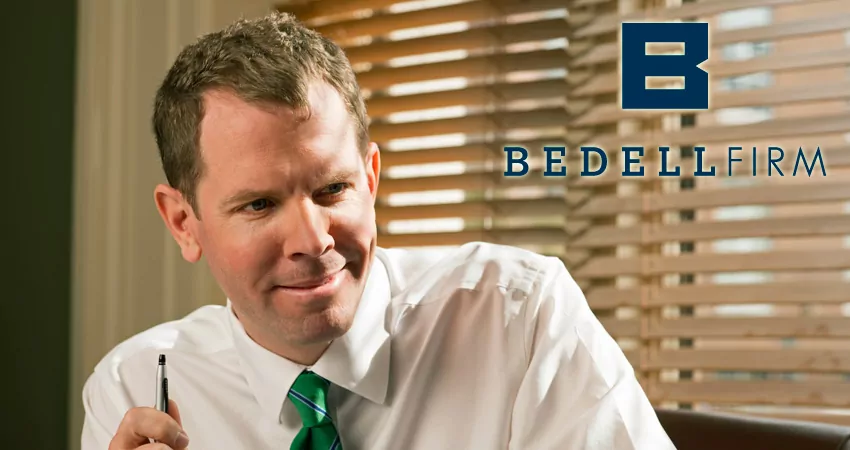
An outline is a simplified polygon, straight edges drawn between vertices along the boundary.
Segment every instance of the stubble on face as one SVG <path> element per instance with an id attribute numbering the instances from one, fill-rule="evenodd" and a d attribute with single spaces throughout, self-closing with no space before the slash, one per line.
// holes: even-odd
<path id="1" fill-rule="evenodd" d="M 308 361 L 351 327 L 368 276 L 375 247 L 376 233 L 374 202 L 377 179 L 377 147 L 371 146 L 365 161 L 357 143 L 355 128 L 341 97 L 327 84 L 314 84 L 310 91 L 311 115 L 305 120 L 305 114 L 282 105 L 248 104 L 230 92 L 212 91 L 205 95 L 205 116 L 201 125 L 200 147 L 205 172 L 198 186 L 198 200 L 203 219 L 197 222 L 197 233 L 209 266 L 249 335 L 263 347 L 290 359 Z M 335 288 L 322 295 L 312 295 L 309 287 L 338 271 Z"/>

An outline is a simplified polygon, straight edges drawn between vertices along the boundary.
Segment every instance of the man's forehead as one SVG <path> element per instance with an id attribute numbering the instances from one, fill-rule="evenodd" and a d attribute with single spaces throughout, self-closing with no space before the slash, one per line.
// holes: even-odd
<path id="1" fill-rule="evenodd" d="M 225 111 L 232 108 L 240 109 L 257 108 L 278 114 L 302 114 L 306 107 L 310 110 L 312 115 L 322 114 L 326 115 L 343 114 L 347 113 L 346 103 L 340 93 L 328 83 L 321 81 L 314 81 L 307 84 L 305 104 L 301 105 L 292 105 L 282 101 L 271 100 L 276 96 L 271 93 L 261 94 L 250 92 L 241 93 L 227 87 L 212 87 L 203 91 L 201 97 L 205 107 L 224 107 Z"/>
<path id="2" fill-rule="evenodd" d="M 236 94 L 225 90 L 212 90 L 204 94 L 205 109 L 200 126 L 201 142 L 209 144 L 211 139 L 217 139 L 224 133 L 243 135 L 246 139 L 271 132 L 282 136 L 287 135 L 292 138 L 320 139 L 324 137 L 338 140 L 348 140 L 349 136 L 355 140 L 357 126 L 345 103 L 332 87 L 321 83 L 312 87 L 308 95 L 309 103 L 305 108 L 294 108 L 286 104 L 267 101 L 245 101 Z"/>
<path id="3" fill-rule="evenodd" d="M 302 122 L 306 117 L 306 109 L 293 107 L 284 103 L 260 100 L 248 100 L 232 90 L 217 88 L 204 91 L 202 98 L 204 112 L 202 121 L 228 121 L 240 118 L 252 118 L 257 119 L 265 115 L 291 119 L 295 122 Z"/>
<path id="4" fill-rule="evenodd" d="M 280 162 L 281 156 L 285 159 L 309 152 L 312 159 L 336 159 L 342 157 L 340 153 L 350 146 L 357 147 L 358 142 L 355 123 L 342 100 L 329 85 L 316 84 L 310 94 L 309 120 L 304 120 L 305 110 L 296 110 L 283 104 L 248 102 L 242 99 L 234 92 L 222 89 L 212 90 L 205 93 L 205 100 L 208 104 L 200 129 L 200 151 L 202 159 L 214 158 L 220 164 L 231 165 L 235 164 L 250 165 Z M 357 149 L 352 149 L 358 155 Z"/>

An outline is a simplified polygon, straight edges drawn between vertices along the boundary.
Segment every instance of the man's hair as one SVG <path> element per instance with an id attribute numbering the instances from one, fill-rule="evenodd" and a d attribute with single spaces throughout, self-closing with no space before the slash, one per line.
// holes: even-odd
<path id="1" fill-rule="evenodd" d="M 196 187 L 203 173 L 203 163 L 199 146 L 199 128 L 204 112 L 202 94 L 211 89 L 226 89 L 247 102 L 282 104 L 308 113 L 308 91 L 310 83 L 325 81 L 339 93 L 355 123 L 359 148 L 364 153 L 368 143 L 368 120 L 363 99 L 352 68 L 342 49 L 329 39 L 310 29 L 290 14 L 273 13 L 264 17 L 250 20 L 241 19 L 222 30 L 202 36 L 179 54 L 156 94 L 153 118 L 153 128 L 167 182 L 184 195 L 197 214 Z"/>

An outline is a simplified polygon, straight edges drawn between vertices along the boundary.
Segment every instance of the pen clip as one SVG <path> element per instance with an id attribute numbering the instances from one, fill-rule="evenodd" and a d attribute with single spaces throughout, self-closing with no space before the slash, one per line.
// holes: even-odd
<path id="1" fill-rule="evenodd" d="M 169 394 L 168 391 L 168 378 L 164 378 L 163 381 L 162 389 L 163 401 L 163 412 L 168 413 Z"/>

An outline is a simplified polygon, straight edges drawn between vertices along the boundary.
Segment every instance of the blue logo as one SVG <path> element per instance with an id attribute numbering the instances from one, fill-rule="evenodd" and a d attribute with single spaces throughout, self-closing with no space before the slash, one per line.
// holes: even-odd
<path id="1" fill-rule="evenodd" d="M 698 66 L 709 59 L 709 28 L 707 23 L 690 22 L 680 23 L 651 23 L 627 22 L 621 24 L 621 106 L 623 110 L 705 110 L 709 108 L 709 74 Z M 684 43 L 684 53 L 663 55 L 647 54 L 646 47 L 647 43 Z M 684 88 L 656 89 L 647 87 L 647 77 L 678 77 L 684 79 Z"/>

